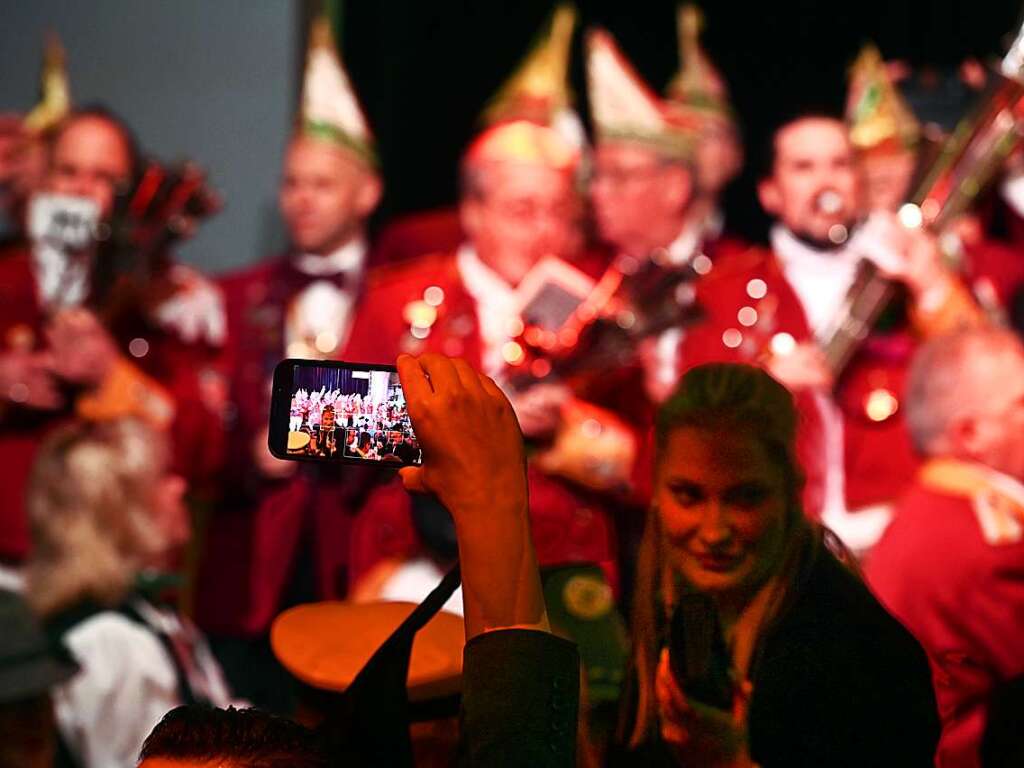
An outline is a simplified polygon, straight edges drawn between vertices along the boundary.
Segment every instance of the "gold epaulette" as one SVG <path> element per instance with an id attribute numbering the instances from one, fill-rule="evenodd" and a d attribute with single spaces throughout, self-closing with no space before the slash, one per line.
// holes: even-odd
<path id="1" fill-rule="evenodd" d="M 965 499 L 970 502 L 977 519 L 983 539 L 990 545 L 1014 544 L 1024 540 L 1024 506 L 1019 498 L 1019 492 L 1000 486 L 1008 484 L 1009 480 L 980 465 L 951 459 L 934 459 L 925 464 L 919 472 L 919 478 L 924 487 L 935 492 Z"/>

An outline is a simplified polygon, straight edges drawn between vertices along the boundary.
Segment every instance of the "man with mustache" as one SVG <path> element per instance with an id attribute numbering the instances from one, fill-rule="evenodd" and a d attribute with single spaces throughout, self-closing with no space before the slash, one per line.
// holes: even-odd
<path id="1" fill-rule="evenodd" d="M 757 189 L 762 206 L 777 219 L 770 236 L 771 250 L 754 249 L 704 278 L 698 287 L 698 300 L 708 314 L 707 321 L 688 332 L 681 355 L 686 366 L 713 360 L 757 361 L 799 396 L 804 412 L 803 463 L 808 475 L 807 510 L 818 515 L 855 551 L 868 550 L 889 520 L 888 502 L 899 493 L 916 462 L 903 422 L 900 401 L 906 365 L 917 336 L 941 333 L 961 325 L 982 322 L 963 285 L 941 265 L 935 240 L 924 232 L 903 227 L 894 214 L 879 213 L 863 218 L 862 184 L 844 123 L 829 116 L 804 115 L 783 124 L 773 133 L 768 165 Z M 869 258 L 887 275 L 901 284 L 902 295 L 861 344 L 846 371 L 832 371 L 823 350 L 863 258 Z"/>

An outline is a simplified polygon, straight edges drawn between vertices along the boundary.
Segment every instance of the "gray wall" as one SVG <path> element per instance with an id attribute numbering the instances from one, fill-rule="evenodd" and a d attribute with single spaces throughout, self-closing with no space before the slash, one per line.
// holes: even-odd
<path id="1" fill-rule="evenodd" d="M 181 259 L 214 273 L 249 263 L 283 245 L 283 238 L 275 210 L 275 192 L 281 156 L 297 100 L 298 10 L 288 0 L 0 0 L 0 111 L 24 111 L 36 102 L 44 32 L 51 27 L 59 33 L 67 50 L 72 98 L 77 103 L 102 101 L 121 113 L 134 128 L 144 149 L 162 159 L 192 158 L 204 167 L 226 201 L 224 212 L 204 225 L 194 239 L 179 248 Z"/>

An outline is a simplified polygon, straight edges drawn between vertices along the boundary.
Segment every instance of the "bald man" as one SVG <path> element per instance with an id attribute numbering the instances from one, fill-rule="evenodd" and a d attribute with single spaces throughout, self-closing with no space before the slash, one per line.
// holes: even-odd
<path id="1" fill-rule="evenodd" d="M 300 472 L 297 464 L 272 458 L 266 446 L 272 368 L 283 358 L 342 358 L 360 300 L 369 247 L 363 226 L 380 199 L 382 186 L 373 162 L 339 143 L 299 131 L 288 142 L 278 192 L 278 206 L 290 239 L 286 252 L 220 279 L 225 298 L 228 338 L 220 368 L 227 385 L 224 430 L 227 449 L 221 474 L 216 512 L 208 520 L 198 576 L 197 615 L 235 688 L 254 703 L 278 711 L 290 708 L 290 687 L 264 641 L 271 622 L 286 602 L 341 598 L 346 593 L 350 494 L 358 494 L 358 483 L 346 482 L 339 465 Z"/>
<path id="2" fill-rule="evenodd" d="M 41 239 L 14 243 L 0 257 L 0 494 L 8 501 L 0 518 L 0 558 L 17 564 L 27 553 L 31 542 L 21 500 L 38 439 L 46 429 L 114 383 L 138 374 L 150 377 L 154 399 L 141 403 L 142 415 L 172 429 L 175 470 L 198 486 L 217 459 L 216 432 L 208 428 L 219 416 L 214 402 L 204 394 L 203 375 L 211 369 L 219 340 L 203 333 L 191 334 L 178 320 L 185 319 L 209 329 L 223 322 L 217 291 L 199 273 L 175 265 L 155 275 L 145 288 L 162 298 L 153 302 L 141 301 L 119 314 L 116 324 L 95 311 L 96 286 L 89 253 L 74 255 Z M 60 195 L 94 206 L 101 222 L 111 219 L 116 193 L 137 176 L 138 151 L 130 129 L 115 113 L 101 106 L 74 111 L 56 129 L 47 155 L 46 174 L 35 196 Z M 121 394 L 106 399 L 106 404 L 119 408 L 130 399 Z M 198 295 L 210 310 L 208 314 L 192 301 Z"/>
<path id="3" fill-rule="evenodd" d="M 366 296 L 347 351 L 349 359 L 385 363 L 401 352 L 437 352 L 465 359 L 472 367 L 493 377 L 509 393 L 525 437 L 539 447 L 548 445 L 573 394 L 564 384 L 543 383 L 526 388 L 510 386 L 516 373 L 514 347 L 520 310 L 516 291 L 524 277 L 546 256 L 555 256 L 584 268 L 589 265 L 578 259 L 580 202 L 577 194 L 578 150 L 552 129 L 525 121 L 511 121 L 491 127 L 475 139 L 462 157 L 460 215 L 466 239 L 454 252 L 440 253 L 376 271 L 369 276 Z M 613 558 L 606 512 L 599 497 L 543 471 L 535 461 L 529 472 L 534 539 L 542 566 L 578 562 L 610 564 Z M 446 548 L 443 527 L 424 523 L 432 513 L 416 509 L 420 535 L 412 530 L 412 504 L 384 489 L 370 497 L 357 524 L 379 530 L 381 523 L 410 533 L 388 538 L 409 542 L 399 553 L 382 546 L 378 551 L 359 553 L 360 561 L 353 564 L 353 579 L 366 578 L 385 559 L 419 560 L 432 574 L 454 552 Z M 414 591 L 401 598 L 418 600 L 423 595 Z M 378 571 L 370 580 L 386 583 Z"/>
<path id="4" fill-rule="evenodd" d="M 917 353 L 908 378 L 907 419 L 914 442 L 926 460 L 896 507 L 893 521 L 867 561 L 866 576 L 884 605 L 916 636 L 930 656 L 943 728 L 937 755 L 937 766 L 981 766 L 979 751 L 994 691 L 1024 673 L 1024 376 L 1024 347 L 1010 331 L 967 331 L 933 340 Z"/>

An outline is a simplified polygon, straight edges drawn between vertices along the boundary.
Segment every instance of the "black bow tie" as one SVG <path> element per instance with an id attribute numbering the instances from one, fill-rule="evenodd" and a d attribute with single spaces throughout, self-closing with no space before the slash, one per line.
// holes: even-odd
<path id="1" fill-rule="evenodd" d="M 278 278 L 280 282 L 277 287 L 289 300 L 312 284 L 321 281 L 327 282 L 332 284 L 342 291 L 350 291 L 356 289 L 355 270 L 348 270 L 325 274 L 315 275 L 302 271 L 298 266 L 293 258 L 287 258 L 283 264 Z"/>

